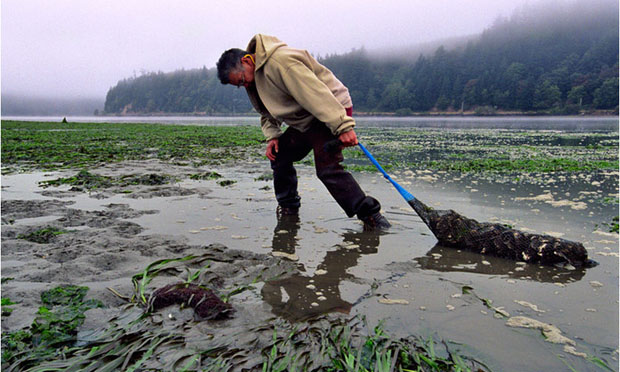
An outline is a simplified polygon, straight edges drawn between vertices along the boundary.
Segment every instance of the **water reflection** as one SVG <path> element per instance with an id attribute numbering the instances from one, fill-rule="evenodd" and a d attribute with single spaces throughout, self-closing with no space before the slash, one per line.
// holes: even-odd
<path id="1" fill-rule="evenodd" d="M 380 241 L 380 234 L 374 233 L 353 231 L 342 234 L 342 243 L 336 245 L 334 250 L 327 252 L 324 258 L 312 275 L 299 271 L 285 278 L 267 281 L 261 291 L 263 298 L 272 308 L 273 313 L 290 321 L 300 321 L 331 312 L 349 313 L 353 304 L 342 299 L 339 286 L 343 280 L 355 280 L 354 276 L 346 272 L 357 264 L 359 259 L 362 255 L 377 254 Z M 273 244 L 273 251 L 293 255 L 297 246 L 297 232 L 300 226 L 299 218 L 289 218 L 280 220 L 274 231 Z"/>
<path id="2" fill-rule="evenodd" d="M 278 222 L 274 230 L 274 233 L 272 241 L 272 247 L 274 252 L 278 252 L 293 255 L 297 246 L 297 234 L 300 227 L 300 220 L 299 215 L 286 215 L 278 219 Z"/>
<path id="3" fill-rule="evenodd" d="M 573 282 L 581 280 L 587 271 L 583 268 L 577 269 L 572 269 L 550 266 L 541 266 L 534 264 L 526 264 L 498 257 L 488 256 L 466 251 L 435 245 L 426 255 L 415 259 L 419 264 L 422 269 L 444 272 L 461 272 L 503 276 L 514 279 L 529 280 L 541 282 L 562 283 Z"/>

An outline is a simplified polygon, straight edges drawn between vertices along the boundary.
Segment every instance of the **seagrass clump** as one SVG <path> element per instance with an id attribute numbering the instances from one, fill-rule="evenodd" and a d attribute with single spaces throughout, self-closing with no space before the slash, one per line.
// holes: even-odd
<path id="1" fill-rule="evenodd" d="M 436 210 L 426 205 L 416 198 L 408 202 L 433 233 L 441 245 L 514 260 L 546 265 L 569 264 L 575 267 L 589 267 L 595 265 L 594 261 L 588 259 L 588 255 L 584 246 L 580 243 L 545 235 L 533 234 L 520 231 L 498 223 L 483 223 L 463 216 L 452 210 Z"/>

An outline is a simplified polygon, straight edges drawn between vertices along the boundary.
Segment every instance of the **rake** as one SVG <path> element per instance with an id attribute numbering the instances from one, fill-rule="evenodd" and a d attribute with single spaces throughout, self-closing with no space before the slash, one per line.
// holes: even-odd
<path id="1" fill-rule="evenodd" d="M 428 206 L 414 196 L 391 178 L 372 155 L 362 144 L 358 143 L 359 147 L 371 162 L 396 189 L 428 227 L 441 245 L 514 260 L 548 265 L 563 264 L 569 264 L 575 267 L 590 267 L 597 264 L 593 261 L 588 259 L 587 251 L 581 243 L 571 241 L 546 235 L 523 232 L 498 223 L 479 222 L 461 215 L 453 210 L 438 210 Z M 342 144 L 338 139 L 327 143 L 325 147 L 327 151 L 332 151 L 339 149 Z"/>

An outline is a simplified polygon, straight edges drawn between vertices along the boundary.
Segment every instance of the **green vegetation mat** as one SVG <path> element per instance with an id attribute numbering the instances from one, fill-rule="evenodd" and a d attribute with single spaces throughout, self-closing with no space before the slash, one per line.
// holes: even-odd
<path id="1" fill-rule="evenodd" d="M 20 169 L 44 169 L 79 168 L 92 166 L 102 163 L 155 158 L 167 161 L 176 161 L 199 160 L 205 163 L 240 160 L 257 151 L 260 144 L 264 139 L 259 127 L 241 126 L 218 127 L 148 124 L 86 123 L 73 123 L 69 124 L 36 122 L 2 121 L 2 160 L 4 174 L 14 171 L 13 167 L 19 165 Z"/>
<path id="2" fill-rule="evenodd" d="M 603 133 L 593 132 L 571 133 L 567 132 L 484 129 L 405 129 L 383 128 L 361 128 L 357 130 L 360 139 L 379 161 L 383 165 L 389 168 L 417 170 L 424 169 L 468 173 L 481 173 L 485 172 L 507 174 L 541 172 L 559 172 L 576 173 L 618 169 L 618 133 Z M 345 149 L 345 157 L 354 170 L 372 170 L 362 153 L 356 149 Z"/>
<path id="3" fill-rule="evenodd" d="M 84 311 L 104 306 L 99 300 L 84 300 L 88 287 L 72 286 L 61 286 L 42 292 L 41 297 L 42 305 L 37 312 L 37 316 L 30 327 L 16 331 L 2 333 L 2 370 L 16 361 L 22 368 L 32 366 L 43 360 L 56 358 L 65 347 L 74 345 L 79 327 L 83 324 L 85 318 Z M 9 299 L 3 299 L 3 304 L 13 304 Z"/>
<path id="4" fill-rule="evenodd" d="M 184 162 L 194 165 L 217 165 L 253 159 L 264 159 L 264 140 L 259 126 L 202 126 L 153 124 L 73 123 L 68 124 L 34 122 L 2 121 L 2 154 L 3 174 L 38 169 L 86 168 L 103 163 L 156 158 L 163 161 Z M 618 134 L 593 132 L 577 133 L 542 131 L 473 129 L 427 129 L 357 128 L 358 137 L 387 169 L 398 169 L 448 171 L 471 173 L 489 172 L 496 173 L 564 172 L 573 173 L 618 169 Z M 345 166 L 354 171 L 375 171 L 358 148 L 345 149 Z M 81 186 L 100 185 L 112 180 L 81 177 L 81 180 L 65 180 L 84 182 Z M 196 173 L 193 179 L 217 178 L 217 175 Z M 313 164 L 311 155 L 303 163 Z"/>

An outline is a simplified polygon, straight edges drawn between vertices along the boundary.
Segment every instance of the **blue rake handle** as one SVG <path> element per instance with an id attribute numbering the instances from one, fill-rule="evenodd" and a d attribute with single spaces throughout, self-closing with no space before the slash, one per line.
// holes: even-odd
<path id="1" fill-rule="evenodd" d="M 409 202 L 415 200 L 414 196 L 406 190 L 390 177 L 373 156 L 362 144 L 358 142 L 358 145 L 362 151 L 379 171 L 381 172 L 386 179 L 392 183 L 392 184 L 408 203 Z M 329 152 L 333 152 L 338 150 L 342 146 L 342 142 L 337 139 L 325 143 L 324 149 Z"/>
<path id="2" fill-rule="evenodd" d="M 392 184 L 408 203 L 416 198 L 390 177 L 373 156 L 362 144 L 358 142 L 359 147 L 373 164 L 383 175 L 386 179 L 392 183 Z"/>

